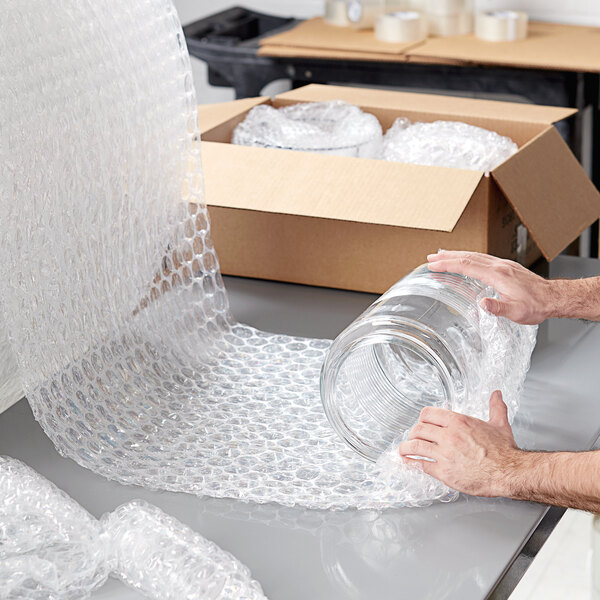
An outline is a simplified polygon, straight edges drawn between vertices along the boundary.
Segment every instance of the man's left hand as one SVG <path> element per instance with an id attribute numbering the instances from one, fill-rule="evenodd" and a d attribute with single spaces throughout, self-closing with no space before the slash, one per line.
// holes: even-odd
<path id="1" fill-rule="evenodd" d="M 399 449 L 400 454 L 407 463 L 416 462 L 420 463 L 424 471 L 456 490 L 467 494 L 488 497 L 508 495 L 510 484 L 507 480 L 510 472 L 509 466 L 513 466 L 523 452 L 518 449 L 508 420 L 507 409 L 499 390 L 491 395 L 490 403 L 489 420 L 485 421 L 436 407 L 427 407 L 422 410 L 419 421 L 409 433 L 409 439 L 400 444 Z M 427 458 L 432 460 L 423 460 L 417 457 Z"/>

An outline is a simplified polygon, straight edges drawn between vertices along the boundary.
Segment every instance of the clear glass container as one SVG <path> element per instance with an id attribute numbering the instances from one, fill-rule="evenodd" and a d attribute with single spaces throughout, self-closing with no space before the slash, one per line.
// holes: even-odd
<path id="1" fill-rule="evenodd" d="M 449 408 L 460 405 L 466 394 L 478 385 L 480 373 L 477 362 L 482 353 L 482 341 L 480 336 L 478 298 L 486 288 L 478 281 L 456 274 L 431 272 L 425 264 L 416 269 L 385 293 L 336 338 L 324 363 L 321 374 L 321 395 L 325 412 L 332 426 L 348 445 L 365 458 L 374 461 L 392 442 L 415 424 L 423 407 L 438 406 Z"/>

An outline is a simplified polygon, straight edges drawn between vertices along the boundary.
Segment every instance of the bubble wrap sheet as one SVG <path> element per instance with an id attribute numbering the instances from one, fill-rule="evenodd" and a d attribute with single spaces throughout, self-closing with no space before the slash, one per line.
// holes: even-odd
<path id="1" fill-rule="evenodd" d="M 338 438 L 324 416 L 319 395 L 319 371 L 330 341 L 268 334 L 237 323 L 231 316 L 212 241 L 204 198 L 195 98 L 189 60 L 179 21 L 170 0 L 94 1 L 90 0 L 8 0 L 0 26 L 0 53 L 3 160 L 0 236 L 3 241 L 0 296 L 25 392 L 36 417 L 60 453 L 112 480 L 159 489 L 315 508 L 381 508 L 406 504 L 404 490 L 382 484 L 377 468 L 358 457 Z"/>
<path id="2" fill-rule="evenodd" d="M 382 153 L 384 160 L 425 165 L 475 170 L 487 172 L 492 170 L 518 151 L 518 147 L 510 138 L 502 136 L 495 132 L 457 121 L 437 121 L 429 123 L 419 122 L 411 123 L 407 118 L 399 118 L 385 134 Z"/>
<path id="3" fill-rule="evenodd" d="M 75 600 L 89 597 L 92 591 L 104 584 L 110 573 L 142 592 L 146 597 L 157 600 L 259 600 L 265 598 L 259 584 L 251 578 L 249 570 L 231 555 L 155 507 L 142 501 L 128 502 L 97 521 L 70 497 L 36 472 L 19 461 L 6 457 L 0 457 L 0 600 Z"/>
<path id="4" fill-rule="evenodd" d="M 363 112 L 359 107 L 341 101 L 303 103 L 277 108 L 267 105 L 259 105 L 250 110 L 245 119 L 235 128 L 232 140 L 233 144 L 315 152 L 369 158 L 377 158 L 381 152 L 382 130 L 378 120 L 374 115 Z"/>

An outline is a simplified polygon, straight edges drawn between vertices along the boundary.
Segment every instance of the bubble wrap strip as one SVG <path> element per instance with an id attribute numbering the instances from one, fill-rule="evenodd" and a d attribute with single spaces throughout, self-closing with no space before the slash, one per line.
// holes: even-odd
<path id="1" fill-rule="evenodd" d="M 251 578 L 249 570 L 231 555 L 155 507 L 142 501 L 128 502 L 97 521 L 69 496 L 26 465 L 12 458 L 0 457 L 0 599 L 41 600 L 72 600 L 89 597 L 90 593 L 104 584 L 110 573 L 154 600 L 209 600 L 258 600 L 265 598 L 259 584 Z"/>
<path id="2" fill-rule="evenodd" d="M 65 0 L 58 2 L 8 0 L 6 15 L 0 22 L 0 43 L 19 52 L 0 52 L 0 70 L 7 85 L 1 86 L 3 170 L 0 234 L 3 240 L 0 297 L 24 387 L 35 416 L 60 453 L 112 480 L 151 488 L 315 508 L 380 507 L 405 505 L 406 495 L 398 488 L 382 488 L 377 469 L 356 456 L 335 434 L 323 413 L 319 392 L 319 371 L 330 342 L 267 334 L 233 321 L 212 242 L 204 196 L 195 98 L 189 60 L 179 21 L 170 0 L 117 1 Z"/>

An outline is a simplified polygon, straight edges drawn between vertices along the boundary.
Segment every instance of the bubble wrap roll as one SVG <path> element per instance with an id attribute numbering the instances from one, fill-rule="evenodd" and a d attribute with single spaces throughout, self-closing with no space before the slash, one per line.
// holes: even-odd
<path id="1" fill-rule="evenodd" d="M 319 392 L 319 371 L 330 342 L 267 334 L 233 321 L 212 242 L 204 198 L 195 95 L 182 30 L 170 0 L 105 1 L 65 0 L 57 2 L 9 0 L 6 15 L 0 22 L 0 39 L 19 53 L 0 53 L 0 62 L 7 84 L 1 89 L 5 150 L 1 158 L 7 175 L 0 180 L 9 201 L 0 203 L 0 234 L 3 240 L 0 298 L 25 391 L 36 418 L 62 454 L 112 480 L 154 488 L 255 501 L 338 509 L 381 501 L 371 496 L 375 472 L 338 439 L 323 413 Z M 389 505 L 403 504 L 401 495 L 388 499 Z"/>

